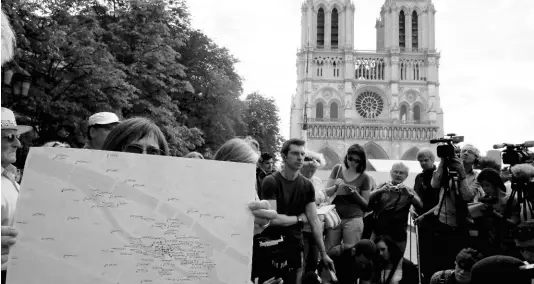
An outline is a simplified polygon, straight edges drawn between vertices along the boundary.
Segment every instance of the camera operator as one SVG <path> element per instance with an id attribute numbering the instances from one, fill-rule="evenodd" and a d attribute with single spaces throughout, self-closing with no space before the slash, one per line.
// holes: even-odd
<path id="1" fill-rule="evenodd" d="M 305 223 L 309 224 L 325 265 L 329 269 L 335 272 L 333 261 L 329 257 L 326 252 L 323 240 L 321 223 L 317 214 L 317 209 L 315 203 L 315 191 L 312 183 L 298 172 L 304 163 L 305 151 L 305 141 L 298 139 L 290 139 L 283 144 L 281 154 L 284 166 L 282 171 L 271 174 L 264 179 L 261 190 L 262 199 L 268 200 L 272 208 L 279 213 L 262 234 L 283 238 L 283 244 L 280 250 L 287 263 L 284 271 L 274 273 L 280 273 L 284 283 L 288 284 L 301 283 L 303 260 L 303 235 L 302 230 Z M 274 275 L 262 275 L 260 283 L 264 277 L 270 278 Z M 268 266 L 271 260 L 266 260 Z"/>
<path id="2" fill-rule="evenodd" d="M 467 144 L 461 150 L 461 159 L 457 157 L 442 158 L 439 165 L 432 178 L 431 185 L 435 188 L 440 188 L 439 200 L 438 204 L 434 208 L 417 218 L 416 223 L 420 224 L 426 216 L 436 215 L 438 220 L 434 226 L 434 234 L 433 255 L 438 256 L 433 264 L 434 271 L 443 270 L 452 268 L 457 254 L 462 249 L 468 244 L 468 214 L 467 203 L 472 201 L 476 195 L 483 196 L 483 191 L 476 180 L 478 172 L 473 167 L 479 157 L 479 151 L 474 146 Z M 455 185 L 453 180 L 448 178 L 443 174 L 445 165 L 449 173 L 456 172 L 458 184 Z M 457 186 L 456 190 L 451 189 Z"/>

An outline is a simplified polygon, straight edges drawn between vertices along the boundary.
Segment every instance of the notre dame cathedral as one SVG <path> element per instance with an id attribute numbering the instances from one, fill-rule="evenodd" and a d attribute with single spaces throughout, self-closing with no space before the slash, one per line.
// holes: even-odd
<path id="1" fill-rule="evenodd" d="M 301 46 L 297 54 L 297 89 L 292 98 L 290 136 L 306 140 L 308 148 L 323 153 L 327 161 L 326 170 L 341 161 L 350 145 L 357 143 L 364 146 L 369 159 L 391 159 L 414 160 L 419 149 L 423 147 L 436 148 L 429 144 L 429 139 L 443 136 L 443 113 L 440 105 L 438 69 L 440 56 L 435 47 L 435 9 L 431 0 L 387 0 L 383 5 L 376 23 L 376 51 L 362 51 L 354 49 L 354 17 L 355 7 L 351 0 L 307 0 L 302 4 L 301 35 Z"/>

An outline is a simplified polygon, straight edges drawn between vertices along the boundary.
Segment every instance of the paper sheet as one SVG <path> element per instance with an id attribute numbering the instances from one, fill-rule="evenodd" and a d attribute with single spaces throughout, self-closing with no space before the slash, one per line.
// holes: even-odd
<path id="1" fill-rule="evenodd" d="M 330 211 L 335 208 L 335 205 L 324 205 L 326 206 L 319 207 L 317 210 L 317 214 L 320 215 L 324 215 L 328 213 Z"/>
<path id="2" fill-rule="evenodd" d="M 247 164 L 76 149 L 48 148 L 32 148 L 29 153 L 15 215 L 15 227 L 19 232 L 17 244 L 11 249 L 7 280 L 9 284 L 53 283 L 58 284 L 87 283 L 111 283 L 115 284 L 154 283 L 162 284 L 171 283 L 249 283 L 253 230 L 253 217 L 246 204 L 255 197 L 255 166 Z"/>

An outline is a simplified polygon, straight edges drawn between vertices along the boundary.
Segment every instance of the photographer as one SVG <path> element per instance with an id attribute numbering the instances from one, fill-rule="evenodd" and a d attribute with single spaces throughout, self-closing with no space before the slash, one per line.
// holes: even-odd
<path id="1" fill-rule="evenodd" d="M 482 190 L 476 179 L 478 172 L 472 168 L 479 156 L 479 151 L 474 146 L 467 144 L 461 150 L 461 159 L 455 156 L 442 158 L 439 165 L 432 178 L 431 184 L 433 188 L 440 188 L 439 200 L 438 204 L 434 208 L 417 218 L 416 223 L 420 224 L 427 216 L 433 215 L 437 216 L 438 221 L 435 225 L 433 255 L 441 256 L 435 260 L 434 267 L 436 271 L 452 268 L 456 256 L 461 249 L 465 247 L 468 242 L 468 214 L 467 203 L 472 201 L 476 195 L 483 196 Z M 443 175 L 445 170 L 456 175 L 457 183 L 447 175 Z"/>
<path id="2" fill-rule="evenodd" d="M 369 204 L 374 213 L 373 228 L 373 236 L 386 235 L 393 239 L 403 254 L 405 250 L 407 241 L 407 228 L 410 206 L 413 205 L 417 208 L 422 208 L 423 204 L 415 191 L 403 183 L 408 176 L 409 169 L 404 163 L 395 163 L 390 172 L 391 178 L 391 182 L 385 183 L 376 190 L 371 193 Z"/>
<path id="3" fill-rule="evenodd" d="M 485 193 L 485 197 L 479 198 L 479 202 L 475 203 L 469 205 L 469 210 L 475 222 L 475 226 L 478 230 L 478 236 L 474 245 L 482 251 L 484 255 L 509 254 L 513 248 L 514 245 L 509 233 L 512 225 L 519 221 L 519 211 L 514 201 L 508 205 L 508 196 L 506 194 L 506 188 L 497 170 L 486 168 L 478 175 L 477 180 L 481 185 Z M 510 214 L 506 213 L 508 206 Z M 503 217 L 505 214 L 510 216 Z"/>

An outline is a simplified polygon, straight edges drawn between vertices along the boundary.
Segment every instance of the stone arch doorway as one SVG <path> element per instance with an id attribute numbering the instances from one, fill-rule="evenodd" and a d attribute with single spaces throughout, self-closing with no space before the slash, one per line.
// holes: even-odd
<path id="1" fill-rule="evenodd" d="M 319 153 L 322 153 L 324 156 L 326 161 L 326 165 L 321 169 L 323 170 L 329 170 L 333 168 L 336 165 L 341 163 L 341 161 L 339 157 L 334 151 L 327 147 L 320 150 Z"/>
<path id="2" fill-rule="evenodd" d="M 401 160 L 417 160 L 417 153 L 419 152 L 419 148 L 414 146 L 405 152 L 402 157 Z"/>
<path id="3" fill-rule="evenodd" d="M 385 159 L 385 160 L 389 159 L 388 155 L 387 154 L 383 148 L 374 142 L 369 142 L 363 146 L 365 150 L 367 158 L 368 159 Z"/>

